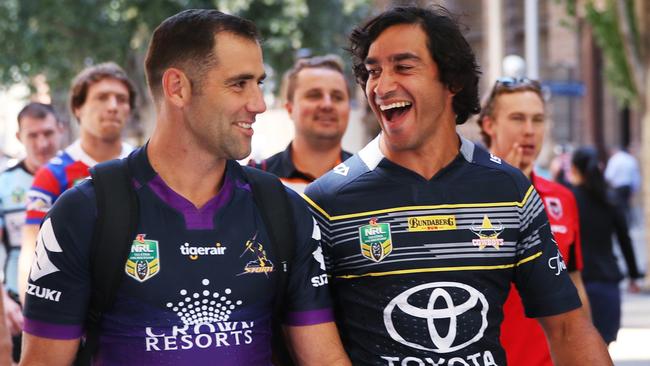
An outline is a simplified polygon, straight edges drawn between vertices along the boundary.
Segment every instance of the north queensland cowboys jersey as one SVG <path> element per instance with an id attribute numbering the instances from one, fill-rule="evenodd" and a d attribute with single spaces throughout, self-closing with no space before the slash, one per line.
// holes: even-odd
<path id="1" fill-rule="evenodd" d="M 513 281 L 522 295 L 527 314 L 534 317 L 558 314 L 579 307 L 580 302 L 552 236 L 542 201 L 527 179 L 518 171 L 462 137 L 459 156 L 429 180 L 386 159 L 379 150 L 379 136 L 356 155 L 307 187 L 305 196 L 322 229 L 322 242 L 328 268 L 331 274 L 336 316 L 345 347 L 355 365 L 505 365 L 505 355 L 499 343 L 499 327 L 503 317 L 501 309 Z"/>

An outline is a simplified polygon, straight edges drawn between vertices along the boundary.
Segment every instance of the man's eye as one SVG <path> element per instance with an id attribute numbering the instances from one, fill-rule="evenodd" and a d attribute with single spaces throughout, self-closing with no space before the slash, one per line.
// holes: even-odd
<path id="1" fill-rule="evenodd" d="M 407 65 L 397 65 L 396 68 L 399 71 L 407 71 L 413 68 L 413 66 Z"/>

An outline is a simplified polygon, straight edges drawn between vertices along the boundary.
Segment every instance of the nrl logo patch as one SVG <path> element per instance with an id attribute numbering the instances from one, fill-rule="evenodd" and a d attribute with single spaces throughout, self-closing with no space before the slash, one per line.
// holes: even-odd
<path id="1" fill-rule="evenodd" d="M 479 250 L 483 250 L 486 246 L 491 246 L 498 250 L 500 246 L 504 244 L 504 240 L 497 237 L 502 233 L 505 228 L 501 224 L 494 226 L 485 214 L 482 223 L 480 226 L 472 225 L 470 228 L 471 231 L 479 237 L 479 239 L 473 239 L 472 244 L 479 247 Z"/>
<path id="2" fill-rule="evenodd" d="M 368 224 L 359 228 L 359 236 L 361 253 L 366 258 L 376 262 L 380 262 L 391 253 L 393 248 L 392 244 L 391 235 L 390 224 L 386 223 L 377 223 L 377 218 L 372 218 Z"/>
<path id="3" fill-rule="evenodd" d="M 154 240 L 145 240 L 146 234 L 138 234 L 132 244 L 131 249 L 125 267 L 125 273 L 140 282 L 143 282 L 149 279 L 158 273 L 160 269 L 159 254 L 158 241 Z"/>

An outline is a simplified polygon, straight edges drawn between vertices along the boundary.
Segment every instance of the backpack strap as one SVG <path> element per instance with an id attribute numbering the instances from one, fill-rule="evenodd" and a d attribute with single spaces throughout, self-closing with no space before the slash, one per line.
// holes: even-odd
<path id="1" fill-rule="evenodd" d="M 98 347 L 99 339 L 99 325 L 104 312 L 112 306 L 118 288 L 124 275 L 124 264 L 136 233 L 139 215 L 138 201 L 133 184 L 129 166 L 129 158 L 118 160 L 113 160 L 98 164 L 90 170 L 96 197 L 97 209 L 97 216 L 90 249 L 90 263 L 92 288 L 86 321 L 86 330 L 85 339 L 79 350 L 75 365 L 90 365 L 92 358 Z"/>
<path id="2" fill-rule="evenodd" d="M 295 232 L 292 208 L 285 187 L 277 177 L 269 173 L 254 168 L 243 166 L 244 170 L 250 184 L 254 200 L 260 211 L 262 218 L 271 240 L 271 247 L 277 258 L 278 278 L 278 283 L 274 300 L 272 322 L 272 337 L 273 361 L 275 365 L 293 365 L 285 344 L 281 325 L 286 308 L 286 299 L 289 271 L 295 251 Z"/>

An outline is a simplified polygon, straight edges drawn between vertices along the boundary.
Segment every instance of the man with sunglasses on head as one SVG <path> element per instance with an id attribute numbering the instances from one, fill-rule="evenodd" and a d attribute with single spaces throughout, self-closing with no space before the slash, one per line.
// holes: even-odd
<path id="1" fill-rule="evenodd" d="M 552 232 L 561 254 L 555 262 L 549 262 L 549 266 L 560 265 L 562 259 L 579 294 L 585 314 L 589 314 L 588 299 L 581 279 L 582 259 L 578 213 L 576 201 L 570 190 L 560 184 L 549 181 L 534 174 L 534 163 L 542 148 L 546 125 L 545 99 L 539 81 L 523 78 L 501 78 L 495 82 L 493 89 L 484 104 L 478 121 L 484 141 L 490 152 L 520 170 L 529 178 L 544 204 Z M 534 319 L 526 318 L 518 290 L 513 285 L 510 294 L 504 306 L 504 321 L 502 325 L 501 341 L 505 349 L 509 365 L 553 365 L 543 330 Z"/>
<path id="2" fill-rule="evenodd" d="M 323 248 L 330 273 L 337 320 L 346 350 L 354 365 L 506 365 L 506 357 L 499 341 L 502 310 L 512 283 L 520 290 L 528 315 L 538 318 L 549 338 L 555 362 L 562 365 L 611 365 L 606 347 L 580 309 L 580 300 L 560 258 L 539 196 L 523 173 L 458 135 L 455 128 L 480 110 L 478 95 L 479 71 L 472 51 L 452 15 L 442 8 L 394 7 L 355 29 L 350 38 L 355 74 L 383 131 L 377 138 L 337 169 L 327 173 L 307 187 L 305 195 L 322 229 Z"/>

